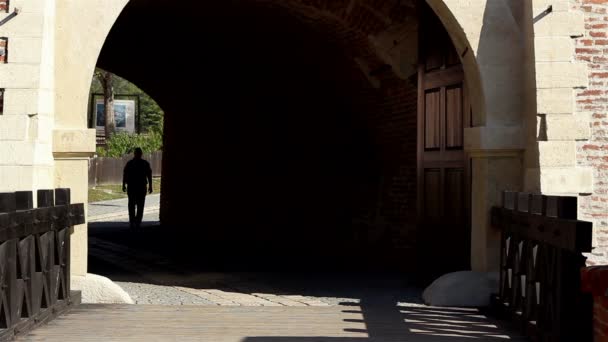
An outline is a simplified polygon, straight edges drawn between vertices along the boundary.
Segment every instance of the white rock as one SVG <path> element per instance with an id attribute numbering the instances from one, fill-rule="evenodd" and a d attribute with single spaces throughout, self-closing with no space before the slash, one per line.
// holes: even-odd
<path id="1" fill-rule="evenodd" d="M 81 291 L 82 299 L 82 303 L 101 304 L 134 304 L 134 302 L 129 295 L 119 286 L 106 277 L 92 274 L 88 274 L 85 276 L 71 276 L 71 289 Z"/>
<path id="2" fill-rule="evenodd" d="M 490 305 L 490 296 L 498 291 L 499 279 L 498 272 L 485 273 L 481 272 L 465 271 L 447 274 L 437 279 L 428 287 L 423 291 L 423 300 L 427 305 L 444 307 L 448 306 L 455 307 L 484 307 Z"/>

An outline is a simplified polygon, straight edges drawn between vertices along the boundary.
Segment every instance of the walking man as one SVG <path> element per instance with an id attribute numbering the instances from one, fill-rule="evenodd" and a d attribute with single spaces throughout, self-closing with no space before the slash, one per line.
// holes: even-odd
<path id="1" fill-rule="evenodd" d="M 128 205 L 130 228 L 139 228 L 141 225 L 144 209 L 146 193 L 146 187 L 149 194 L 153 193 L 152 176 L 152 171 L 150 165 L 146 160 L 142 159 L 142 152 L 141 148 L 136 148 L 134 151 L 134 158 L 127 163 L 124 169 L 123 176 L 123 192 L 127 192 L 128 196 Z M 137 207 L 137 214 L 135 214 L 135 207 Z"/>

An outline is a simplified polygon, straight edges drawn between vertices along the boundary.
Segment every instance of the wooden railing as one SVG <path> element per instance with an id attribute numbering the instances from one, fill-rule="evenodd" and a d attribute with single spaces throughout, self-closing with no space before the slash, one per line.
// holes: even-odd
<path id="1" fill-rule="evenodd" d="M 580 285 L 580 271 L 586 260 L 582 253 L 591 251 L 592 237 L 592 223 L 577 220 L 577 198 L 536 195 L 526 193 L 504 192 L 503 197 L 503 206 L 492 208 L 492 225 L 502 230 L 500 282 L 499 293 L 493 299 L 496 308 L 512 321 L 534 341 L 591 341 L 592 303 L 590 296 L 582 293 Z"/>
<path id="2" fill-rule="evenodd" d="M 69 307 L 72 303 L 70 288 L 70 235 L 72 226 L 84 223 L 84 204 L 70 204 L 70 189 L 57 189 L 55 190 L 38 190 L 37 195 L 37 208 L 33 209 L 33 193 L 29 192 L 0 193 L 0 340 L 6 340 L 37 325 L 50 319 Z"/>

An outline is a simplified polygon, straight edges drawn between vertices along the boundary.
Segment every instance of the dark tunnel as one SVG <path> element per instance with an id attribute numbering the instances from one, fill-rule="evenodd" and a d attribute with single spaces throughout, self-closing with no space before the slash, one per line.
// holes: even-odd
<path id="1" fill-rule="evenodd" d="M 162 225 L 177 242 L 198 250 L 190 253 L 208 261 L 212 258 L 227 267 L 266 269 L 288 265 L 301 267 L 414 269 L 419 260 L 417 240 L 417 87 L 415 74 L 409 79 L 399 78 L 383 63 L 359 63 L 374 52 L 366 36 L 326 18 L 256 1 L 192 2 L 173 7 L 159 1 L 134 0 L 129 3 L 109 34 L 99 59 L 98 66 L 131 80 L 153 97 L 165 111 L 161 213 Z"/>

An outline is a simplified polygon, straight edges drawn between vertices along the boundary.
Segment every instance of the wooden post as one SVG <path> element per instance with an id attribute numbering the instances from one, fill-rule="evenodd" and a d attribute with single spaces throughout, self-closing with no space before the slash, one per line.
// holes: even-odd
<path id="1" fill-rule="evenodd" d="M 0 193 L 0 213 L 5 212 L 3 213 L 12 212 L 16 210 L 16 197 L 15 193 Z"/>
<path id="2" fill-rule="evenodd" d="M 37 195 L 37 201 L 38 199 L 37 206 L 38 208 L 53 207 L 54 205 L 54 190 L 38 190 Z"/>
<path id="3" fill-rule="evenodd" d="M 33 209 L 33 195 L 32 191 L 21 191 L 15 193 L 16 201 L 16 210 L 28 210 Z"/>
<path id="4" fill-rule="evenodd" d="M 59 206 L 60 205 L 69 205 L 71 202 L 71 193 L 69 188 L 57 188 L 59 189 L 55 189 L 55 205 Z"/>

